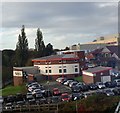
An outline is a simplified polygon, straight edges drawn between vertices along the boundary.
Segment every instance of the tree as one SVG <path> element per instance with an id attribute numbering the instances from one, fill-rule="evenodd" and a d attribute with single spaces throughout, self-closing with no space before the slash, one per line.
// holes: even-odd
<path id="1" fill-rule="evenodd" d="M 52 46 L 50 42 L 49 45 L 48 43 L 45 49 L 45 56 L 49 56 L 49 55 L 53 54 L 54 50 L 53 49 L 53 44 Z"/>
<path id="2" fill-rule="evenodd" d="M 45 45 L 44 44 L 43 37 L 42 33 L 38 27 L 37 32 L 37 36 L 35 40 L 35 45 L 36 57 L 40 57 L 44 56 Z"/>
<path id="3" fill-rule="evenodd" d="M 25 27 L 23 24 L 21 31 L 21 35 L 19 34 L 18 38 L 18 42 L 17 43 L 15 53 L 16 51 L 15 60 L 16 58 L 15 62 L 15 65 L 18 66 L 25 66 L 25 64 L 28 58 L 28 41 L 26 37 L 25 28 Z"/>

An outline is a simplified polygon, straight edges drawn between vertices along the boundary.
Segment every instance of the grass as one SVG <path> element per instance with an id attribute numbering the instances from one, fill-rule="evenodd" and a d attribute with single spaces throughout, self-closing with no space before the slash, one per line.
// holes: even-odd
<path id="1" fill-rule="evenodd" d="M 83 82 L 82 76 L 77 76 L 79 77 L 75 77 L 74 79 L 80 82 Z"/>
<path id="2" fill-rule="evenodd" d="M 18 93 L 20 93 L 24 94 L 26 92 L 26 88 L 25 85 L 17 86 L 8 85 L 10 86 L 6 86 L 6 87 L 2 89 L 2 94 L 3 96 L 14 95 Z"/>

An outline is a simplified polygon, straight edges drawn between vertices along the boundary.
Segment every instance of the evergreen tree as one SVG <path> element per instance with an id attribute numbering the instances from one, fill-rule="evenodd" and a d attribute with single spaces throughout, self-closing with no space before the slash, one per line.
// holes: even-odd
<path id="1" fill-rule="evenodd" d="M 45 45 L 44 44 L 43 37 L 42 33 L 38 27 L 37 32 L 37 36 L 35 40 L 35 45 L 36 57 L 40 57 L 44 56 Z"/>
<path id="2" fill-rule="evenodd" d="M 45 49 L 45 55 L 48 56 L 52 54 L 53 54 L 54 50 L 53 49 L 53 44 L 52 46 L 50 42 L 49 45 L 48 43 Z"/>
<path id="3" fill-rule="evenodd" d="M 16 47 L 16 57 L 15 55 L 16 60 L 15 65 L 18 66 L 25 66 L 25 64 L 28 58 L 28 41 L 26 37 L 25 28 L 25 27 L 23 24 L 21 31 L 21 36 L 19 33 L 18 40 Z"/>

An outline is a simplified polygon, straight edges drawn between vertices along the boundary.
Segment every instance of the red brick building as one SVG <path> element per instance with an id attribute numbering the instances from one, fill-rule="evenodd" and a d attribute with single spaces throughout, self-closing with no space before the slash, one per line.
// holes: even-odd
<path id="1" fill-rule="evenodd" d="M 111 74 L 112 68 L 110 67 L 106 67 L 98 66 L 100 67 L 88 68 L 88 69 L 83 71 L 83 81 L 87 84 L 91 83 L 102 82 L 111 81 Z"/>
<path id="2" fill-rule="evenodd" d="M 22 85 L 25 81 L 26 79 L 26 81 L 30 81 L 34 80 L 34 76 L 38 74 L 39 72 L 38 67 L 32 66 L 30 67 L 13 67 L 13 78 L 14 86 Z"/>

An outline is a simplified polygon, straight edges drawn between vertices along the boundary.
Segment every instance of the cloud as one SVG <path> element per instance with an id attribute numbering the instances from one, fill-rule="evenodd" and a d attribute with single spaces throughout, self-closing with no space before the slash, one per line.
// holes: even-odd
<path id="1" fill-rule="evenodd" d="M 2 15 L 3 19 L 2 24 L 6 32 L 10 32 L 13 30 L 9 30 L 15 28 L 19 30 L 20 31 L 22 25 L 25 25 L 26 29 L 26 34 L 28 35 L 28 39 L 30 44 L 30 47 L 34 47 L 34 40 L 36 36 L 36 31 L 38 27 L 42 30 L 44 38 L 44 40 L 46 44 L 51 42 L 55 48 L 63 48 L 66 46 L 76 43 L 81 43 L 89 41 L 94 39 L 95 36 L 105 35 L 110 34 L 117 33 L 118 21 L 118 7 L 117 3 L 112 3 L 108 2 L 100 3 L 92 2 L 94 3 L 87 2 L 89 3 L 81 2 L 83 3 L 78 2 L 64 3 L 65 2 L 57 3 L 58 2 L 53 3 L 49 3 L 39 2 L 40 3 L 34 2 L 27 2 L 25 3 L 21 2 L 17 2 L 9 3 L 7 2 L 2 4 Z M 14 33 L 12 34 L 4 36 L 7 38 L 12 37 L 10 38 L 14 37 Z M 8 43 L 8 47 L 12 47 L 11 46 Z M 15 34 L 19 34 L 17 31 Z M 12 39 L 16 41 L 16 38 Z M 7 40 L 1 39 L 3 40 L 3 42 Z"/>

